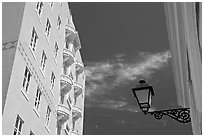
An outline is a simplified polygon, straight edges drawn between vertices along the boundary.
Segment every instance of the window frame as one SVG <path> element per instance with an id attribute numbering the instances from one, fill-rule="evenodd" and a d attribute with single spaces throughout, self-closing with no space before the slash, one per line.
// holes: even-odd
<path id="1" fill-rule="evenodd" d="M 51 85 L 50 89 L 53 90 L 54 88 L 55 81 L 56 77 L 53 71 L 52 70 L 51 77 Z"/>
<path id="2" fill-rule="evenodd" d="M 46 113 L 46 118 L 45 125 L 48 126 L 49 126 L 51 114 L 51 109 L 49 105 L 48 105 Z"/>
<path id="3" fill-rule="evenodd" d="M 54 2 L 51 2 L 49 3 L 51 10 L 54 6 Z"/>
<path id="4" fill-rule="evenodd" d="M 35 135 L 33 131 L 31 129 L 30 131 L 30 135 Z"/>
<path id="5" fill-rule="evenodd" d="M 24 122 L 22 118 L 18 115 L 17 115 L 15 124 L 14 129 L 13 135 L 21 135 L 22 130 Z"/>
<path id="6" fill-rule="evenodd" d="M 31 79 L 32 75 L 28 67 L 26 66 L 24 71 L 23 84 L 22 82 L 23 91 L 27 93 L 28 94 L 29 87 L 31 82 Z"/>
<path id="7" fill-rule="evenodd" d="M 52 25 L 51 24 L 49 18 L 47 18 L 45 32 L 45 34 L 47 38 L 50 36 L 50 33 Z"/>
<path id="8" fill-rule="evenodd" d="M 42 69 L 42 72 L 45 72 L 46 63 L 47 57 L 44 50 L 43 50 L 41 58 L 40 68 Z"/>
<path id="9" fill-rule="evenodd" d="M 38 86 L 37 89 L 35 99 L 34 106 L 37 111 L 39 111 L 40 107 L 40 104 L 42 92 Z"/>
<path id="10" fill-rule="evenodd" d="M 59 47 L 57 42 L 55 42 L 54 53 L 54 58 L 57 58 Z"/>
<path id="11" fill-rule="evenodd" d="M 60 15 L 58 15 L 57 20 L 57 30 L 59 31 L 61 28 L 62 21 Z"/>
<path id="12" fill-rule="evenodd" d="M 40 17 L 42 13 L 42 11 L 44 4 L 43 2 L 37 2 L 36 7 L 36 11 L 38 16 Z"/>
<path id="13" fill-rule="evenodd" d="M 31 36 L 30 47 L 32 50 L 32 52 L 35 52 L 36 50 L 36 48 L 38 41 L 39 38 L 37 33 L 35 27 L 33 27 L 32 30 Z"/>

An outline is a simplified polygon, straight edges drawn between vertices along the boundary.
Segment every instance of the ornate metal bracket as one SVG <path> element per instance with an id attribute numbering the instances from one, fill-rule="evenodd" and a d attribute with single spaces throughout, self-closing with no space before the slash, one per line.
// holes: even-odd
<path id="1" fill-rule="evenodd" d="M 191 122 L 190 113 L 190 108 L 179 108 L 177 109 L 162 110 L 158 111 L 148 112 L 145 114 L 149 114 L 154 115 L 155 118 L 159 120 L 160 119 L 161 119 L 163 115 L 166 115 L 176 120 L 181 123 L 186 123 Z"/>

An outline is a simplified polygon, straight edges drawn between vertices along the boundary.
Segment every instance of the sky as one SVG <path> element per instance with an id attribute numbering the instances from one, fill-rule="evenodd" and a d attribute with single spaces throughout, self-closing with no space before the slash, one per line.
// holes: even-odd
<path id="1" fill-rule="evenodd" d="M 163 4 L 157 2 L 153 3 L 125 2 L 113 2 L 106 3 L 97 2 L 93 3 L 89 2 L 74 2 L 69 3 L 75 26 L 79 34 L 82 46 L 81 51 L 82 58 L 85 65 L 86 82 L 85 99 L 84 126 L 84 134 L 88 135 L 169 135 L 192 134 L 191 124 L 182 124 L 172 119 L 165 116 L 160 120 L 156 120 L 152 115 L 144 115 L 141 111 L 132 93 L 131 89 L 136 86 L 140 79 L 144 79 L 154 88 L 155 96 L 153 97 L 151 111 L 157 110 L 174 108 L 178 108 L 172 66 L 171 53 L 169 45 L 166 25 Z"/>

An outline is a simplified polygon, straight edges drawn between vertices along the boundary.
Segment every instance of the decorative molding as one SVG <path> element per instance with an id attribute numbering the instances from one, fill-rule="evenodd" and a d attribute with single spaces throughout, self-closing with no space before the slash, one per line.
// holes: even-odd
<path id="1" fill-rule="evenodd" d="M 19 44 L 18 49 L 24 59 L 26 63 L 28 68 L 29 68 L 31 73 L 39 87 L 43 94 L 49 105 L 52 106 L 51 109 L 53 111 L 51 111 L 55 116 L 57 119 L 57 111 L 54 104 L 53 105 L 52 101 L 49 96 L 47 91 L 43 85 L 36 71 L 36 70 L 31 62 L 20 41 L 18 41 Z"/>

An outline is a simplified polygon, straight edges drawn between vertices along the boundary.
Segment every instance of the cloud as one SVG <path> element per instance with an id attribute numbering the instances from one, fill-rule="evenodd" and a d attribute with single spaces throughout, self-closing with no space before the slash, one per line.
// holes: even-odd
<path id="1" fill-rule="evenodd" d="M 126 101 L 119 101 L 110 99 L 106 99 L 100 100 L 92 98 L 93 99 L 89 99 L 88 103 L 85 104 L 87 108 L 88 107 L 104 108 L 114 110 L 124 111 L 135 112 L 141 111 L 139 109 L 134 106 L 129 105 Z"/>
<path id="2" fill-rule="evenodd" d="M 120 62 L 124 61 L 125 54 L 123 53 L 118 53 L 120 54 L 116 54 L 115 57 L 118 62 Z"/>
<path id="3" fill-rule="evenodd" d="M 147 78 L 151 76 L 155 71 L 160 69 L 166 65 L 171 55 L 169 51 L 153 54 L 148 54 L 146 53 L 141 55 L 142 60 L 139 62 L 119 62 L 116 60 L 101 62 L 94 63 L 94 62 L 89 63 L 88 62 L 86 68 L 85 66 L 86 82 L 86 96 L 106 94 L 104 93 L 108 92 L 114 88 L 119 86 L 128 84 L 131 81 L 135 81 L 139 78 L 137 77 L 142 77 Z"/>
<path id="4" fill-rule="evenodd" d="M 113 60 L 108 60 L 104 62 L 90 62 L 86 63 L 85 71 L 86 77 L 86 107 L 98 107 L 110 109 L 115 110 L 135 112 L 141 111 L 139 110 L 135 106 L 131 106 L 126 100 L 109 99 L 108 94 L 112 94 L 113 92 L 117 92 L 117 90 L 112 90 L 119 87 L 124 86 L 131 82 L 132 81 L 136 81 L 140 78 L 142 77 L 146 79 L 150 78 L 156 71 L 161 69 L 167 65 L 171 55 L 169 51 L 163 51 L 165 52 L 155 53 L 157 54 L 149 53 L 140 53 L 138 58 L 138 55 L 137 58 L 132 58 L 133 61 L 129 60 L 129 62 L 125 61 L 125 54 L 117 54 Z"/>

